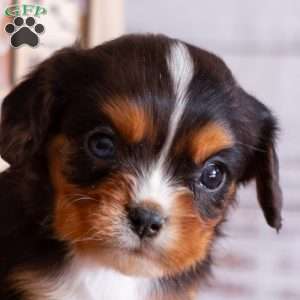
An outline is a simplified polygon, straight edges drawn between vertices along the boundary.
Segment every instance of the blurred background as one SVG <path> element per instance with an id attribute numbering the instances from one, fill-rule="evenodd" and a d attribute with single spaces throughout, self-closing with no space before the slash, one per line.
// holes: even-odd
<path id="1" fill-rule="evenodd" d="M 147 32 L 162 33 L 179 38 L 209 50 L 221 56 L 232 70 L 241 85 L 270 107 L 278 118 L 282 128 L 278 144 L 279 157 L 281 165 L 281 179 L 284 195 L 284 226 L 279 236 L 266 225 L 256 200 L 255 187 L 250 185 L 238 193 L 239 206 L 233 209 L 224 230 L 227 237 L 220 240 L 215 250 L 215 260 L 214 277 L 210 282 L 209 287 L 201 290 L 199 296 L 200 300 L 221 300 L 225 299 L 252 300 L 300 300 L 300 125 L 300 0 L 254 0 L 250 1 L 230 0 L 223 1 L 213 0 L 85 0 L 64 0 L 26 1 L 21 3 L 41 5 L 47 9 L 47 14 L 37 19 L 47 28 L 40 38 L 40 44 L 36 49 L 25 46 L 15 49 L 10 48 L 9 37 L 3 29 L 12 18 L 4 16 L 4 11 L 13 1 L 0 0 L 0 100 L 36 64 L 48 56 L 57 49 L 71 44 L 79 39 L 86 48 L 118 36 L 124 33 L 139 32 Z M 5 168 L 5 163 L 1 161 L 1 168 Z"/>

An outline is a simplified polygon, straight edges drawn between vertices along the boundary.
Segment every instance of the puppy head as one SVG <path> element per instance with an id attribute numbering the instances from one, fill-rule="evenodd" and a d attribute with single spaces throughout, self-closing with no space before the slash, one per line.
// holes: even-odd
<path id="1" fill-rule="evenodd" d="M 278 166 L 274 145 L 276 122 L 268 109 L 238 86 L 225 64 L 217 57 L 205 51 L 162 36 L 126 36 L 90 50 L 70 49 L 62 50 L 43 63 L 5 98 L 2 108 L 0 150 L 2 157 L 10 163 L 13 168 L 22 168 L 26 163 L 43 162 L 47 166 L 54 191 L 53 229 L 57 238 L 68 242 L 74 255 L 88 256 L 101 265 L 111 267 L 127 274 L 157 277 L 179 273 L 200 263 L 206 259 L 218 228 L 234 198 L 238 185 L 256 179 L 258 199 L 268 224 L 277 229 L 281 227 L 281 193 L 278 181 Z"/>

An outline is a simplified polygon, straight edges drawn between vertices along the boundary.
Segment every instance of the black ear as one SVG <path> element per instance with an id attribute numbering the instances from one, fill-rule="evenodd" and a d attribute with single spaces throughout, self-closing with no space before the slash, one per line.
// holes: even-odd
<path id="1" fill-rule="evenodd" d="M 12 167 L 20 164 L 26 160 L 31 159 L 37 152 L 43 142 L 50 123 L 50 116 L 52 112 L 52 108 L 53 100 L 41 75 L 40 77 L 41 70 L 37 70 L 26 79 L 13 89 L 11 93 L 4 99 L 1 110 L 0 137 L 0 154 L 3 159 L 8 162 Z"/>
<path id="2" fill-rule="evenodd" d="M 280 230 L 282 223 L 281 213 L 282 207 L 282 194 L 281 189 L 279 183 L 279 168 L 277 156 L 273 145 L 271 143 L 265 150 L 265 152 L 261 153 L 258 159 L 258 163 L 256 177 L 256 183 L 258 199 L 260 204 L 262 208 L 266 219 L 269 225 L 273 227 L 278 231 Z"/>
<path id="3" fill-rule="evenodd" d="M 244 177 L 244 181 L 255 179 L 256 183 L 257 195 L 259 203 L 262 209 L 267 222 L 270 226 L 274 228 L 278 231 L 281 228 L 282 222 L 281 212 L 282 208 L 282 193 L 279 182 L 279 165 L 275 147 L 276 134 L 278 130 L 277 121 L 267 107 L 253 97 L 242 91 L 242 96 L 244 116 L 243 118 L 244 124 L 244 129 L 247 134 L 246 140 L 244 140 L 245 145 L 249 145 L 252 149 L 250 153 L 246 170 Z"/>
<path id="4" fill-rule="evenodd" d="M 31 160 L 37 155 L 44 154 L 43 146 L 51 130 L 55 130 L 59 126 L 62 108 L 65 101 L 61 91 L 64 87 L 64 81 L 69 77 L 68 74 L 74 74 L 72 68 L 74 61 L 78 61 L 78 54 L 80 49 L 72 47 L 59 50 L 54 55 L 43 62 L 31 73 L 27 77 L 25 80 L 15 87 L 12 91 L 3 101 L 1 110 L 0 133 L 0 155 L 12 166 L 17 166 L 21 164 L 25 161 Z M 68 83 L 72 85 L 72 77 Z"/>

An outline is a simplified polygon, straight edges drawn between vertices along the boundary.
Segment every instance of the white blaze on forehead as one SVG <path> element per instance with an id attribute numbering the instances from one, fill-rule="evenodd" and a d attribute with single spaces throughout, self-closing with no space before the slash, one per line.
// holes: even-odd
<path id="1" fill-rule="evenodd" d="M 194 66 L 192 58 L 190 54 L 189 50 L 186 45 L 180 42 L 174 42 L 170 49 L 170 53 L 167 59 L 168 67 L 172 78 L 176 96 L 176 102 L 185 102 L 185 98 L 187 91 L 189 85 L 194 73 Z"/>
<path id="2" fill-rule="evenodd" d="M 175 98 L 174 107 L 170 117 L 168 131 L 165 143 L 158 159 L 148 171 L 144 174 L 142 182 L 140 182 L 140 186 L 137 197 L 138 200 L 150 199 L 159 202 L 165 209 L 169 209 L 171 197 L 175 190 L 175 184 L 170 179 L 165 168 L 165 163 L 175 136 L 179 123 L 186 107 L 188 87 L 194 74 L 194 65 L 187 46 L 180 42 L 174 42 L 171 46 L 167 59 L 167 63 L 170 75 L 172 80 Z M 171 102 L 174 99 L 170 99 Z"/>
<path id="3" fill-rule="evenodd" d="M 179 42 L 175 42 L 171 47 L 170 51 L 170 55 L 167 59 L 169 71 L 172 79 L 175 97 L 175 102 L 174 109 L 171 115 L 169 123 L 169 131 L 167 136 L 166 141 L 161 153 L 161 159 L 164 161 L 169 151 L 173 141 L 177 128 L 186 106 L 187 101 L 187 97 L 188 87 L 190 83 L 194 73 L 194 67 L 193 62 L 188 49 L 185 45 Z"/>

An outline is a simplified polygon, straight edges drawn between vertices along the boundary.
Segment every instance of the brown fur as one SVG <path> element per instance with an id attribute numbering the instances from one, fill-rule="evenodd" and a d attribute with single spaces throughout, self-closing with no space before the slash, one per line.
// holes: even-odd
<path id="1" fill-rule="evenodd" d="M 183 192 L 177 196 L 171 211 L 170 220 L 170 227 L 175 231 L 174 235 L 176 236 L 167 248 L 165 256 L 172 259 L 166 261 L 166 263 L 179 271 L 192 266 L 195 262 L 200 261 L 205 258 L 211 243 L 214 229 L 218 222 L 218 219 L 214 220 L 204 220 L 197 212 L 193 204 L 191 193 Z"/>
<path id="2" fill-rule="evenodd" d="M 222 126 L 213 122 L 211 122 L 202 127 L 199 129 L 194 131 L 189 139 L 189 142 L 191 154 L 195 163 L 199 164 L 203 162 L 212 155 L 219 151 L 233 146 L 233 139 L 228 130 L 227 130 Z"/>
<path id="3" fill-rule="evenodd" d="M 147 114 L 145 110 L 136 103 L 127 99 L 119 99 L 116 101 L 110 101 L 103 106 L 102 110 L 109 118 L 118 131 L 124 139 L 130 143 L 137 143 L 141 141 L 145 136 L 150 137 L 153 135 L 153 123 L 151 119 Z"/>

